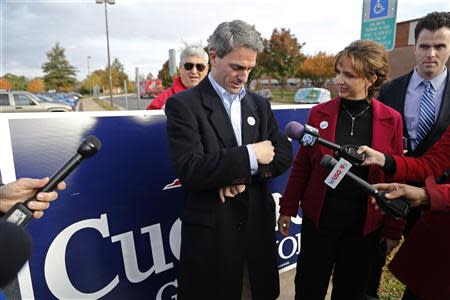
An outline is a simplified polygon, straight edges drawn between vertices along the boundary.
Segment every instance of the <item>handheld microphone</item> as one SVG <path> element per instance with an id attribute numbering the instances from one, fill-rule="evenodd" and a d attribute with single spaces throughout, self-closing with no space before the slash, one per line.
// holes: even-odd
<path id="1" fill-rule="evenodd" d="M 294 121 L 290 121 L 285 128 L 285 134 L 290 138 L 297 141 L 301 142 L 303 146 L 308 146 L 312 147 L 316 142 L 325 146 L 335 151 L 342 157 L 347 160 L 354 165 L 360 165 L 365 159 L 365 153 L 359 154 L 357 151 L 359 147 L 354 145 L 347 145 L 341 146 L 330 141 L 324 139 L 320 137 L 318 129 L 315 128 L 307 124 L 303 125 Z"/>
<path id="2" fill-rule="evenodd" d="M 14 279 L 19 271 L 31 255 L 31 239 L 28 233 L 19 226 L 6 222 L 0 222 L 0 288 L 2 288 Z"/>
<path id="3" fill-rule="evenodd" d="M 371 195 L 375 198 L 378 205 L 384 212 L 392 216 L 396 219 L 407 216 L 410 210 L 410 204 L 406 199 L 402 198 L 398 198 L 395 200 L 387 200 L 385 197 L 385 192 L 378 191 L 374 188 L 368 183 L 359 177 L 349 171 L 345 174 L 356 182 L 364 191 Z M 338 161 L 330 155 L 326 155 L 321 158 L 320 165 L 330 170 L 332 170 Z"/>
<path id="4" fill-rule="evenodd" d="M 83 140 L 79 146 L 75 155 L 60 169 L 50 178 L 49 182 L 36 193 L 53 191 L 59 183 L 65 179 L 81 162 L 83 159 L 91 157 L 101 149 L 102 143 L 97 137 L 90 135 Z M 31 201 L 38 201 L 34 195 L 33 197 L 23 202 L 17 202 L 0 220 L 1 221 L 5 221 L 19 225 L 24 227 L 31 221 L 33 212 L 25 205 Z"/>

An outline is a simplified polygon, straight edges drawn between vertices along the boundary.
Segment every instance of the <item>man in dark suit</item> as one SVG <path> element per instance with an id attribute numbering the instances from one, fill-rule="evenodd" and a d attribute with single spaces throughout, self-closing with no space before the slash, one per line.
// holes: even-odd
<path id="1" fill-rule="evenodd" d="M 212 72 L 197 86 L 172 96 L 166 104 L 167 128 L 171 157 L 185 192 L 182 215 L 182 230 L 180 264 L 178 283 L 178 299 L 241 299 L 243 282 L 248 280 L 252 299 L 276 299 L 279 294 L 279 279 L 276 261 L 275 222 L 275 205 L 268 186 L 268 180 L 285 172 L 291 164 L 292 156 L 291 145 L 285 135 L 280 132 L 269 103 L 266 99 L 245 89 L 249 73 L 255 65 L 257 54 L 263 50 L 260 34 L 253 27 L 242 21 L 237 20 L 220 24 L 209 39 L 209 50 Z"/>
<path id="2" fill-rule="evenodd" d="M 404 129 L 404 135 L 407 139 L 407 155 L 415 157 L 420 156 L 438 140 L 445 131 L 450 122 L 450 80 L 449 71 L 446 67 L 446 63 L 450 55 L 450 12 L 434 12 L 427 15 L 418 22 L 415 29 L 415 46 L 414 51 L 416 59 L 416 66 L 410 73 L 395 79 L 383 85 L 380 90 L 379 100 L 399 111 L 403 115 Z M 421 210 L 417 208 L 412 210 L 407 219 L 407 224 L 403 233 L 407 235 L 421 214 Z M 385 264 L 382 256 L 376 270 L 375 279 L 371 280 L 370 295 L 375 297 L 381 272 L 381 266 Z M 430 85 L 432 102 L 431 111 L 431 116 L 424 112 L 424 98 L 426 87 L 426 81 Z M 428 125 L 422 126 L 426 118 L 432 120 Z M 406 290 L 404 299 L 408 299 L 409 290 Z"/>

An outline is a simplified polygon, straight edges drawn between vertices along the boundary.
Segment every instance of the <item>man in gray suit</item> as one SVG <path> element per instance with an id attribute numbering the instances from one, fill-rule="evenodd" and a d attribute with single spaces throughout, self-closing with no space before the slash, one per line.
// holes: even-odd
<path id="1" fill-rule="evenodd" d="M 279 175 L 287 170 L 292 160 L 291 145 L 286 136 L 280 132 L 268 100 L 245 89 L 249 73 L 255 65 L 257 56 L 263 49 L 260 35 L 253 27 L 242 21 L 237 20 L 220 24 L 209 39 L 209 52 L 212 71 L 198 86 L 171 96 L 166 105 L 167 127 L 171 160 L 181 181 L 185 194 L 183 205 L 180 268 L 178 280 L 178 299 L 212 299 L 241 300 L 243 280 L 248 279 L 253 299 L 276 299 L 279 294 L 279 280 L 276 260 L 275 223 L 275 204 L 268 186 L 269 179 Z"/>

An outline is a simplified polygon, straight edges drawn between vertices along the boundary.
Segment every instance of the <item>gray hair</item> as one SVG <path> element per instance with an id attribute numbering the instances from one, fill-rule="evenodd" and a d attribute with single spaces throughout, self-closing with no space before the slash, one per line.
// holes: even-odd
<path id="1" fill-rule="evenodd" d="M 205 64 L 207 65 L 208 63 L 209 57 L 205 50 L 200 46 L 194 45 L 190 45 L 183 49 L 180 55 L 180 65 L 184 63 L 185 59 L 188 57 L 194 56 L 202 58 Z"/>
<path id="2" fill-rule="evenodd" d="M 209 51 L 214 50 L 219 58 L 223 58 L 227 54 L 235 48 L 240 47 L 249 48 L 254 50 L 258 53 L 261 53 L 264 49 L 260 34 L 254 27 L 243 21 L 239 20 L 235 20 L 230 22 L 224 22 L 219 25 L 211 36 L 208 41 L 209 43 L 208 47 Z"/>

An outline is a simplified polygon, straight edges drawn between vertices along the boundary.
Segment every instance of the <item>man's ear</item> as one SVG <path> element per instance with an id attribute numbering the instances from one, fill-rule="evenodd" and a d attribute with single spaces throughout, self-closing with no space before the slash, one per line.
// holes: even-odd
<path id="1" fill-rule="evenodd" d="M 210 50 L 209 53 L 210 63 L 213 67 L 216 63 L 217 54 L 215 50 Z"/>

